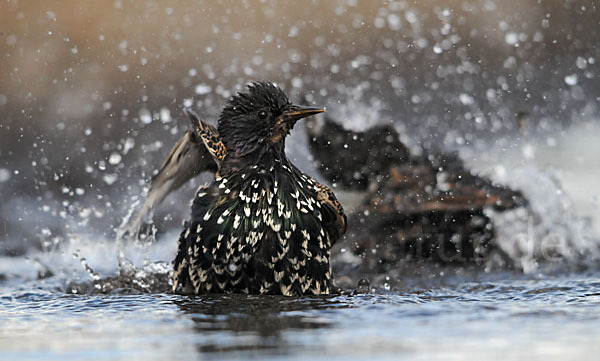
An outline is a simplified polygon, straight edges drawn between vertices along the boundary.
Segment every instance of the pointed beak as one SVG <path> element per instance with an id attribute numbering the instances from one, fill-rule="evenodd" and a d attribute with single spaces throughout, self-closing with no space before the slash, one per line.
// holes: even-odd
<path id="1" fill-rule="evenodd" d="M 303 118 L 316 114 L 321 113 L 327 111 L 322 108 L 303 106 L 295 105 L 291 105 L 287 110 L 282 113 L 282 119 L 287 123 L 293 124 L 297 121 Z"/>

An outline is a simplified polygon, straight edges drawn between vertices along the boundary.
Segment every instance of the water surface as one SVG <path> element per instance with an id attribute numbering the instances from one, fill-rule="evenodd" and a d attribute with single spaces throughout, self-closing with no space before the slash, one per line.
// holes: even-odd
<path id="1" fill-rule="evenodd" d="M 581 359 L 595 359 L 600 335 L 598 328 L 600 313 L 600 281 L 597 274 L 554 277 L 532 277 L 479 282 L 471 282 L 453 279 L 431 287 L 416 287 L 409 290 L 390 292 L 379 290 L 367 294 L 294 298 L 273 296 L 211 295 L 196 298 L 166 294 L 88 294 L 80 295 L 66 294 L 57 282 L 29 282 L 16 287 L 0 287 L 0 348 L 1 359 L 92 360 L 141 359 L 225 359 L 246 358 L 269 359 L 444 359 Z"/>

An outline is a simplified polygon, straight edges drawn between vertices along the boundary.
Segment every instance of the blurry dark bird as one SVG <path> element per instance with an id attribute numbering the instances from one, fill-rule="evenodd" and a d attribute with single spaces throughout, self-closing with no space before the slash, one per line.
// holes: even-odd
<path id="1" fill-rule="evenodd" d="M 485 213 L 485 209 L 492 209 L 499 212 L 527 205 L 527 199 L 519 192 L 493 183 L 485 177 L 473 174 L 467 169 L 457 155 L 428 152 L 424 150 L 422 155 L 411 155 L 401 141 L 398 133 L 390 126 L 376 126 L 364 132 L 348 130 L 327 117 L 324 122 L 319 124 L 314 120 L 307 122 L 310 150 L 319 165 L 319 170 L 324 177 L 344 189 L 364 191 L 364 197 L 360 205 L 349 215 L 350 223 L 360 225 L 352 230 L 340 247 L 354 250 L 361 258 L 364 270 L 388 268 L 405 259 L 430 259 L 443 262 L 477 261 L 485 258 L 493 248 L 494 229 L 492 221 Z"/>
<path id="2" fill-rule="evenodd" d="M 310 152 L 317 161 L 319 172 L 332 183 L 337 183 L 349 190 L 363 190 L 386 169 L 393 163 L 403 163 L 409 161 L 410 157 L 409 151 L 399 138 L 398 134 L 391 125 L 373 127 L 363 132 L 356 132 L 347 130 L 341 125 L 326 117 L 324 123 L 319 124 L 313 119 L 307 120 L 307 133 L 309 137 Z"/>
<path id="3" fill-rule="evenodd" d="M 185 222 L 174 264 L 174 292 L 193 294 L 216 293 L 281 294 L 288 296 L 310 294 L 329 294 L 333 288 L 330 260 L 330 248 L 346 230 L 346 217 L 341 206 L 330 189 L 303 173 L 285 156 L 285 138 L 299 119 L 322 112 L 324 109 L 293 105 L 282 90 L 271 83 L 257 82 L 249 85 L 247 93 L 239 93 L 230 100 L 220 115 L 217 129 L 200 120 L 190 109 L 186 111 L 195 126 L 193 133 L 199 137 L 218 168 L 213 184 L 199 188 L 192 203 L 190 220 Z M 194 172 L 182 170 L 179 164 L 172 168 L 182 173 L 172 182 L 192 178 Z"/>

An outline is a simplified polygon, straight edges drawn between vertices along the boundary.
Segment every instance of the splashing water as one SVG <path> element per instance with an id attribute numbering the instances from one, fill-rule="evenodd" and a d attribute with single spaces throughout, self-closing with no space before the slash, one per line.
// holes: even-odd
<path id="1" fill-rule="evenodd" d="M 528 273 L 534 272 L 544 267 L 567 270 L 588 269 L 597 269 L 600 264 L 600 219 L 597 212 L 600 178 L 600 163 L 598 143 L 593 135 L 600 130 L 595 121 L 578 124 L 559 134 L 544 134 L 532 139 L 527 139 L 508 150 L 490 149 L 486 152 L 474 154 L 463 150 L 463 157 L 476 171 L 490 176 L 496 181 L 522 191 L 530 202 L 528 210 L 520 209 L 500 214 L 491 213 L 498 229 L 497 243 L 517 267 Z M 586 159 L 578 160 L 581 154 L 586 154 Z M 556 144 L 556 138 L 560 139 L 560 144 Z"/>

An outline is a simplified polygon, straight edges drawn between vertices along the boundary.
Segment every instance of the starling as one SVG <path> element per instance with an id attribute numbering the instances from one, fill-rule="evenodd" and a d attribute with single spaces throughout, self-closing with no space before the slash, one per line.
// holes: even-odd
<path id="1" fill-rule="evenodd" d="M 291 296 L 310 294 L 329 294 L 333 289 L 330 261 L 330 250 L 334 242 L 346 231 L 346 215 L 330 189 L 302 172 L 285 156 L 285 138 L 299 119 L 325 111 L 319 108 L 294 105 L 278 86 L 265 82 L 255 82 L 248 86 L 248 93 L 239 93 L 230 100 L 219 117 L 218 129 L 203 122 L 192 111 L 186 110 L 195 126 L 194 134 L 198 135 L 218 167 L 213 184 L 199 188 L 191 204 L 191 218 L 186 222 L 179 239 L 178 252 L 174 262 L 173 292 L 189 294 L 223 293 L 276 294 Z"/>
<path id="2" fill-rule="evenodd" d="M 499 212 L 527 206 L 528 202 L 520 192 L 495 184 L 487 178 L 471 173 L 456 154 L 442 154 L 423 151 L 423 155 L 412 155 L 400 140 L 399 134 L 390 126 L 376 126 L 364 132 L 349 131 L 329 118 L 322 123 L 311 122 L 312 127 L 307 129 L 310 141 L 310 151 L 319 163 L 319 170 L 324 177 L 344 189 L 365 191 L 361 204 L 349 214 L 350 222 L 359 226 L 335 248 L 351 249 L 361 258 L 362 270 L 386 272 L 407 259 L 423 260 L 427 259 L 444 263 L 458 263 L 462 261 L 479 261 L 487 259 L 494 247 L 494 223 L 486 214 L 489 209 Z M 349 147 L 353 152 L 342 152 Z"/>

